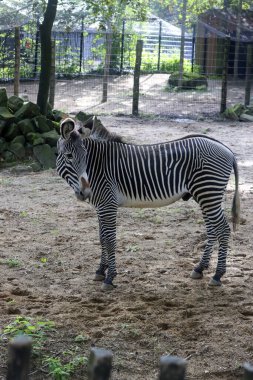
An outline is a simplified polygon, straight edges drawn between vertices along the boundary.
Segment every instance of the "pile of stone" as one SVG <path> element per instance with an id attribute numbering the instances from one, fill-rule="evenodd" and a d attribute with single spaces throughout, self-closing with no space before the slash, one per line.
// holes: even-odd
<path id="1" fill-rule="evenodd" d="M 181 86 L 180 89 L 183 90 L 188 90 L 192 89 L 201 90 L 206 90 L 208 86 L 208 82 L 206 77 L 203 75 L 197 73 L 191 72 L 184 72 L 182 78 Z M 174 72 L 169 76 L 168 83 L 168 84 L 170 88 L 174 88 L 174 90 L 178 89 L 180 74 L 179 72 Z"/>
<path id="2" fill-rule="evenodd" d="M 240 121 L 248 121 L 253 122 L 253 106 L 245 106 L 242 104 L 234 104 L 236 105 L 227 108 L 224 113 L 224 116 L 229 119 Z"/>
<path id="3" fill-rule="evenodd" d="M 31 102 L 25 102 L 21 97 L 13 96 L 7 97 L 6 88 L 0 88 L 0 163 L 8 163 L 23 160 L 35 161 L 38 168 L 46 169 L 55 167 L 56 155 L 56 147 L 59 136 L 59 123 L 64 115 L 62 112 L 49 109 L 47 116 L 41 115 L 38 105 Z"/>

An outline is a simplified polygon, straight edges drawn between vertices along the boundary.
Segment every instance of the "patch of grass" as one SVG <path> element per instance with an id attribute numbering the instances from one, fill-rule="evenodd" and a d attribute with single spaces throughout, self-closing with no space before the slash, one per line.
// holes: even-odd
<path id="1" fill-rule="evenodd" d="M 127 244 L 126 251 L 126 252 L 130 252 L 132 253 L 137 252 L 141 249 L 140 248 L 138 245 L 130 244 L 128 246 Z"/>
<path id="2" fill-rule="evenodd" d="M 32 318 L 23 316 L 18 316 L 10 323 L 1 329 L 0 340 L 9 342 L 10 340 L 19 335 L 24 335 L 29 336 L 32 340 L 33 354 L 42 366 L 34 372 L 39 372 L 43 369 L 44 373 L 48 371 L 46 378 L 50 375 L 52 380 L 68 380 L 78 367 L 86 364 L 88 360 L 86 356 L 80 355 L 79 350 L 80 350 L 79 346 L 75 346 L 75 348 L 60 352 L 58 354 L 48 355 L 43 355 L 48 339 L 49 332 L 53 330 L 55 326 L 54 322 L 49 320 L 36 320 Z M 86 336 L 80 335 L 75 338 L 75 343 L 81 343 L 86 340 Z"/>
<path id="3" fill-rule="evenodd" d="M 24 218 L 28 217 L 28 212 L 26 211 L 21 211 L 19 214 L 20 217 Z"/>
<path id="4" fill-rule="evenodd" d="M 13 321 L 5 327 L 3 328 L 3 332 L 1 335 L 1 339 L 8 337 L 10 340 L 16 336 L 21 335 L 26 335 L 30 336 L 33 340 L 33 353 L 38 356 L 46 340 L 46 332 L 53 329 L 55 325 L 54 322 L 50 321 L 35 320 L 29 317 L 17 316 L 14 321 Z"/>
<path id="5" fill-rule="evenodd" d="M 11 259 L 11 258 L 9 259 L 0 259 L 0 264 L 9 266 L 11 268 L 20 266 L 20 262 L 16 259 Z"/>
<path id="6" fill-rule="evenodd" d="M 86 364 L 88 360 L 87 357 L 78 355 L 72 356 L 72 352 L 65 352 L 65 360 L 67 359 L 66 363 L 58 357 L 48 357 L 44 358 L 43 363 L 47 365 L 48 367 L 49 373 L 53 378 L 55 380 L 65 380 L 69 379 L 71 375 L 75 372 L 76 369 L 82 365 Z"/>

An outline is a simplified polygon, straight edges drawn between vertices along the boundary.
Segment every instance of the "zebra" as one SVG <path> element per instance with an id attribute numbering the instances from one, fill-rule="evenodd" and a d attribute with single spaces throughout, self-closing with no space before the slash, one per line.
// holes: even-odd
<path id="1" fill-rule="evenodd" d="M 223 211 L 222 204 L 223 196 L 233 168 L 235 176 L 235 189 L 232 205 L 232 218 L 234 231 L 239 222 L 240 202 L 238 165 L 234 154 L 227 146 L 215 139 L 204 135 L 191 135 L 175 140 L 156 144 L 138 145 L 126 143 L 121 137 L 109 132 L 95 116 L 82 125 L 76 124 L 75 119 L 67 118 L 60 123 L 60 137 L 58 141 L 58 154 L 56 162 L 56 169 L 59 175 L 64 178 L 74 191 L 77 198 L 82 201 L 86 201 L 95 207 L 98 217 L 101 248 L 101 257 L 99 266 L 95 273 L 94 281 L 103 281 L 102 290 L 107 291 L 115 288 L 113 281 L 117 274 L 115 260 L 116 238 L 116 216 L 118 207 L 159 207 L 168 205 L 180 199 L 187 200 L 192 197 L 199 204 L 202 211 L 207 233 L 207 242 L 202 257 L 191 273 L 191 278 L 200 280 L 203 276 L 203 271 L 208 268 L 213 246 L 217 239 L 219 243 L 217 266 L 215 272 L 208 285 L 221 286 L 221 277 L 226 273 L 226 259 L 230 232 L 230 228 Z"/>

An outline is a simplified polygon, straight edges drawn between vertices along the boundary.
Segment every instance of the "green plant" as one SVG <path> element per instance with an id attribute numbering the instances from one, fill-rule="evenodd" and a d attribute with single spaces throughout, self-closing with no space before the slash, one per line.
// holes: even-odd
<path id="1" fill-rule="evenodd" d="M 133 253 L 139 251 L 140 249 L 138 245 L 134 245 L 130 244 L 126 247 L 126 251 L 129 252 Z"/>
<path id="2" fill-rule="evenodd" d="M 20 265 L 20 262 L 16 259 L 10 259 L 4 260 L 6 259 L 0 259 L 0 265 L 8 265 L 10 267 L 16 267 Z"/>
<path id="3" fill-rule="evenodd" d="M 18 335 L 22 335 L 24 334 L 30 336 L 33 340 L 33 351 L 36 355 L 41 350 L 46 340 L 46 332 L 50 330 L 55 326 L 54 322 L 50 321 L 45 321 L 35 320 L 29 317 L 17 316 L 14 321 L 13 321 L 5 327 L 3 329 L 3 334 L 1 334 L 1 338 L 8 336 L 10 339 Z"/>
<path id="4" fill-rule="evenodd" d="M 70 378 L 70 375 L 74 373 L 74 372 L 78 367 L 87 363 L 87 357 L 83 356 L 73 356 L 68 362 L 64 363 L 63 363 L 61 359 L 57 357 L 47 357 L 43 360 L 44 364 L 47 364 L 49 370 L 49 374 L 52 375 L 53 379 L 56 380 L 66 380 Z M 73 353 L 69 352 L 65 352 L 65 356 L 70 354 L 71 355 Z"/>

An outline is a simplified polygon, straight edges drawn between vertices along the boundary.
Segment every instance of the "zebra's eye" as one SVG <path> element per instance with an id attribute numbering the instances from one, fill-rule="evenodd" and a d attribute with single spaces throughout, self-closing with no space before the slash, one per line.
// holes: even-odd
<path id="1" fill-rule="evenodd" d="M 74 158 L 73 157 L 72 153 L 67 153 L 66 152 L 65 157 L 70 160 Z"/>

